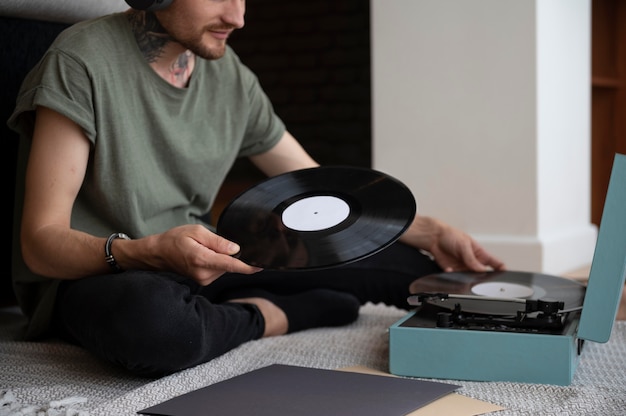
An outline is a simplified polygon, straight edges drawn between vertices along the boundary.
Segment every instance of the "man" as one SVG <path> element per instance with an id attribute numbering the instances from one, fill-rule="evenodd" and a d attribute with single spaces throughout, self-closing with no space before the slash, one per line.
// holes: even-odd
<path id="1" fill-rule="evenodd" d="M 267 176 L 319 166 L 287 131 L 254 76 L 227 45 L 229 34 L 244 25 L 244 0 L 176 0 L 155 11 L 132 10 L 75 25 L 62 33 L 25 80 L 9 125 L 21 134 L 18 191 L 21 231 L 14 241 L 14 277 L 17 296 L 29 320 L 26 337 L 33 340 L 56 333 L 137 374 L 160 376 L 205 362 L 249 340 L 321 326 L 345 325 L 355 320 L 361 303 L 380 302 L 405 308 L 409 284 L 420 276 L 438 271 L 504 269 L 503 263 L 489 254 L 468 235 L 433 218 L 417 216 L 399 242 L 373 256 L 347 266 L 326 270 L 293 273 L 261 270 L 235 258 L 240 246 L 213 233 L 203 219 L 235 158 L 247 157 Z"/>

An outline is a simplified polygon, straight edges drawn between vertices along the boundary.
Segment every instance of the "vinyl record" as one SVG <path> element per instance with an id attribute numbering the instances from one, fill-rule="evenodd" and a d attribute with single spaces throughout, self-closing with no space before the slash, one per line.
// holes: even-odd
<path id="1" fill-rule="evenodd" d="M 456 303 L 460 304 L 463 311 L 470 313 L 476 313 L 496 315 L 511 315 L 523 308 L 523 303 L 516 300 L 554 300 L 564 302 L 564 311 L 574 310 L 582 308 L 586 287 L 582 284 L 575 281 L 555 276 L 537 273 L 514 271 L 494 271 L 485 273 L 475 272 L 456 272 L 432 274 L 416 280 L 410 285 L 410 293 L 441 293 L 451 295 L 462 295 L 449 300 L 434 298 L 428 302 L 451 310 Z"/>
<path id="2" fill-rule="evenodd" d="M 364 258 L 381 250 L 397 240 L 412 222 L 416 212 L 416 204 L 413 195 L 405 185 L 389 175 L 367 168 L 335 166 L 325 166 L 291 172 L 268 179 L 243 192 L 226 206 L 217 223 L 217 233 L 240 245 L 241 250 L 237 257 L 249 264 L 271 270 L 306 270 L 339 266 Z"/>

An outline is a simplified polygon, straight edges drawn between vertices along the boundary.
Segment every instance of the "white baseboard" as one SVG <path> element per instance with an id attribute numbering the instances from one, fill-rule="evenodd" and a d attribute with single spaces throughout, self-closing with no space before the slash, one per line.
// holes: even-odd
<path id="1" fill-rule="evenodd" d="M 509 270 L 529 271 L 548 274 L 561 275 L 590 265 L 592 261 L 597 237 L 597 226 L 590 224 L 549 235 L 536 236 L 490 235 L 474 235 L 474 238 L 493 254 L 505 262 Z"/>

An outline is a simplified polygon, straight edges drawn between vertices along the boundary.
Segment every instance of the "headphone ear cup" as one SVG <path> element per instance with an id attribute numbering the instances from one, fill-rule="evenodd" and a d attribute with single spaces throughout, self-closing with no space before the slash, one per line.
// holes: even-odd
<path id="1" fill-rule="evenodd" d="M 168 7 L 174 0 L 125 0 L 128 5 L 132 8 L 137 10 L 141 10 L 152 11 L 164 9 Z"/>

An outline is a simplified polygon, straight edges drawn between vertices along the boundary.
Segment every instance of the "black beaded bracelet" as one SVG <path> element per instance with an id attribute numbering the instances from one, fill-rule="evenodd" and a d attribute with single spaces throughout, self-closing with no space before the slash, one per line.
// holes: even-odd
<path id="1" fill-rule="evenodd" d="M 124 270 L 119 266 L 114 257 L 111 251 L 112 244 L 115 239 L 119 239 L 130 240 L 130 239 L 126 234 L 122 233 L 112 233 L 108 238 L 105 244 L 104 250 L 105 252 L 105 260 L 114 271 L 119 273 Z"/>

